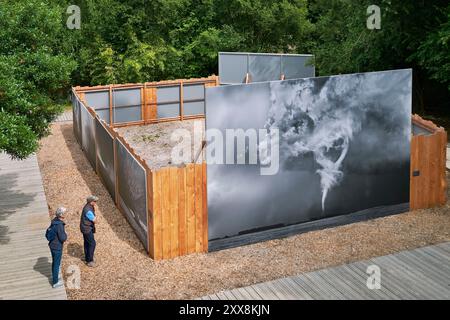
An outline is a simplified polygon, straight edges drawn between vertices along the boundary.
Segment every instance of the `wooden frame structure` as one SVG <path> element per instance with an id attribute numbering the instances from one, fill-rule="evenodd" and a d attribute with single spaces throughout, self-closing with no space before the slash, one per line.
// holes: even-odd
<path id="1" fill-rule="evenodd" d="M 113 128 L 152 124 L 165 122 L 189 120 L 204 118 L 204 115 L 190 115 L 188 116 L 184 114 L 184 103 L 189 101 L 184 101 L 184 85 L 203 85 L 206 87 L 214 87 L 219 85 L 219 76 L 213 75 L 207 78 L 174 80 L 154 82 L 148 82 L 141 84 L 102 85 L 90 87 L 84 87 L 78 86 L 73 88 L 80 99 L 87 106 L 85 97 L 85 93 L 100 92 L 109 92 L 109 122 Z M 140 89 L 141 93 L 141 120 L 140 121 L 115 124 L 113 117 L 113 91 L 121 89 Z M 165 87 L 173 87 L 177 85 L 180 89 L 179 95 L 180 111 L 180 116 L 172 118 L 158 119 L 158 106 L 169 103 L 162 103 L 158 104 L 157 89 Z M 194 103 L 196 100 L 192 100 Z"/>
<path id="2" fill-rule="evenodd" d="M 446 157 L 447 145 L 447 132 L 441 127 L 436 126 L 433 122 L 425 120 L 417 115 L 413 115 L 413 124 L 428 132 L 428 135 L 413 135 L 411 145 L 411 153 L 410 206 L 411 210 L 424 209 L 444 205 L 447 201 Z"/>
<path id="3" fill-rule="evenodd" d="M 110 125 L 100 118 L 93 108 L 85 105 L 84 91 L 73 88 L 73 92 L 85 106 L 91 116 L 97 119 L 108 132 L 113 139 L 114 156 L 115 194 L 114 202 L 119 210 L 125 215 L 125 209 L 121 207 L 119 199 L 119 180 L 117 174 L 118 155 L 116 141 L 117 139 L 146 171 L 146 187 L 148 242 L 148 254 L 155 260 L 171 259 L 177 257 L 195 253 L 204 253 L 208 251 L 208 223 L 206 185 L 206 163 L 199 164 L 195 163 L 180 167 L 163 168 L 159 170 L 152 170 L 146 162 L 122 136 Z M 152 97 L 152 91 L 154 87 L 145 85 L 143 95 Z M 106 185 L 99 172 L 99 160 L 96 154 L 96 164 L 94 170 L 100 178 L 103 184 Z M 180 119 L 171 119 L 166 121 L 175 121 Z M 96 136 L 94 144 L 98 145 Z M 185 121 L 192 117 L 184 117 Z M 194 83 L 188 79 L 187 83 Z M 153 105 L 145 103 L 147 107 Z"/>

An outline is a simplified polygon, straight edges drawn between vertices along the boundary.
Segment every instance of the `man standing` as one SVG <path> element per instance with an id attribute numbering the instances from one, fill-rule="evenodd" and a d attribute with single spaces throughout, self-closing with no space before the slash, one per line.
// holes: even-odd
<path id="1" fill-rule="evenodd" d="M 95 230 L 96 217 L 95 212 L 95 207 L 99 197 L 93 196 L 89 196 L 86 201 L 87 202 L 82 211 L 81 215 L 80 226 L 80 230 L 83 235 L 84 241 L 84 246 L 85 260 L 86 264 L 90 267 L 95 267 L 94 258 L 94 254 L 96 243 L 94 236 Z"/>
<path id="2" fill-rule="evenodd" d="M 64 221 L 67 208 L 61 207 L 56 210 L 55 217 L 52 221 L 50 226 L 46 232 L 46 237 L 49 242 L 49 247 L 51 252 L 52 258 L 52 284 L 53 288 L 57 288 L 62 286 L 63 284 L 62 280 L 59 280 L 59 272 L 61 263 L 63 247 L 64 242 L 67 240 L 67 235 L 65 231 L 65 225 Z"/>

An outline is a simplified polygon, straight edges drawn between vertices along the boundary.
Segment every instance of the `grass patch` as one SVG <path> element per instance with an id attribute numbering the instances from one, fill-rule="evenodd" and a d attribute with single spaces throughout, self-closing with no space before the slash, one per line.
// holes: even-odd
<path id="1" fill-rule="evenodd" d="M 153 134 L 145 135 L 145 134 L 136 138 L 135 141 L 136 142 L 152 143 L 155 142 L 161 137 L 160 134 Z"/>

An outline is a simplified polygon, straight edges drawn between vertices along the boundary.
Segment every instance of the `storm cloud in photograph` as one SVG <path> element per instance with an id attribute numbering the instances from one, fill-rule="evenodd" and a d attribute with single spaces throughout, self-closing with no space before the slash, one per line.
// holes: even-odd
<path id="1" fill-rule="evenodd" d="M 225 129 L 254 129 L 279 130 L 280 170 L 275 176 L 261 176 L 260 165 L 208 165 L 208 193 L 209 239 L 214 240 L 269 228 L 274 228 L 354 213 L 373 208 L 389 207 L 409 202 L 412 70 L 399 70 L 382 72 L 325 77 L 208 88 L 206 92 L 206 117 L 207 129 L 219 129 L 225 137 Z M 269 142 L 261 140 L 258 147 L 261 155 Z M 263 164 L 267 159 L 259 159 Z"/>

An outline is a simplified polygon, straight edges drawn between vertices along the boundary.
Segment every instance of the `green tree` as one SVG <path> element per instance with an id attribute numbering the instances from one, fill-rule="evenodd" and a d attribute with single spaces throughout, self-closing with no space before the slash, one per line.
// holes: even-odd
<path id="1" fill-rule="evenodd" d="M 414 101 L 416 110 L 423 113 L 427 104 L 427 97 L 423 89 L 427 78 L 421 65 L 425 65 L 425 61 L 434 64 L 429 58 L 434 55 L 447 55 L 445 48 L 429 47 L 432 52 L 429 57 L 423 56 L 424 62 L 420 65 L 415 58 L 417 50 L 426 40 L 428 35 L 433 33 L 438 28 L 443 17 L 442 9 L 449 5 L 447 0 L 432 0 L 426 1 L 408 0 L 400 1 L 384 0 L 374 1 L 381 9 L 381 30 L 369 30 L 366 25 L 368 5 L 375 4 L 370 0 L 310 0 L 309 8 L 311 21 L 315 21 L 315 36 L 317 40 L 314 51 L 316 58 L 316 67 L 321 75 L 328 75 L 346 73 L 377 71 L 404 68 L 414 68 Z"/>
<path id="2" fill-rule="evenodd" d="M 75 77 L 83 84 L 94 84 L 110 82 L 130 82 L 206 76 L 217 72 L 217 51 L 255 51 L 278 52 L 308 52 L 313 43 L 309 35 L 314 27 L 308 20 L 307 0 L 156 0 L 152 1 L 134 0 L 123 1 L 109 0 L 88 0 L 83 3 L 84 11 L 80 53 L 77 58 L 81 73 Z"/>
<path id="3" fill-rule="evenodd" d="M 0 150 L 5 150 L 15 157 L 23 158 L 38 148 L 38 139 L 48 134 L 49 124 L 61 110 L 60 103 L 66 103 L 68 90 L 71 85 L 90 85 L 148 81 L 207 76 L 217 72 L 217 52 L 222 51 L 239 51 L 293 53 L 314 53 L 316 57 L 316 69 L 320 75 L 373 71 L 402 68 L 414 68 L 414 99 L 422 113 L 435 95 L 426 90 L 438 81 L 450 87 L 450 56 L 449 52 L 450 26 L 450 8 L 447 0 L 192 0 L 15 0 L 0 0 Z M 73 3 L 81 7 L 81 30 L 68 30 L 65 25 L 67 7 Z M 366 26 L 367 7 L 373 4 L 380 6 L 382 15 L 381 30 L 368 30 Z M 442 100 L 449 101 L 449 89 Z"/>
<path id="4" fill-rule="evenodd" d="M 0 150 L 5 151 L 15 158 L 25 158 L 37 149 L 39 139 L 48 133 L 49 125 L 62 108 L 56 103 L 67 96 L 67 90 L 70 84 L 70 76 L 76 65 L 70 55 L 70 45 L 66 47 L 66 42 L 70 36 L 66 34 L 62 21 L 63 8 L 54 3 L 50 6 L 40 1 L 10 1 L 0 0 L 0 66 Z"/>
<path id="5" fill-rule="evenodd" d="M 435 31 L 428 34 L 425 41 L 420 46 L 417 52 L 412 59 L 416 59 L 421 66 L 426 69 L 431 78 L 447 85 L 450 91 L 450 4 L 445 11 L 446 15 L 441 24 Z"/>

